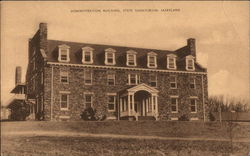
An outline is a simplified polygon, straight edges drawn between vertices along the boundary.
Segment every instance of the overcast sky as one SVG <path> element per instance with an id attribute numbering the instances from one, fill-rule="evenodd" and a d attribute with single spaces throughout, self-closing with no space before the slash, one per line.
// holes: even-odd
<path id="1" fill-rule="evenodd" d="M 8 92 L 15 86 L 15 66 L 22 66 L 22 76 L 24 81 L 27 66 L 28 46 L 28 38 L 31 38 L 37 30 L 40 22 L 44 22 L 48 23 L 48 38 L 50 39 L 102 44 L 171 50 L 175 50 L 186 45 L 186 38 L 196 38 L 197 52 L 197 59 L 199 63 L 208 69 L 209 95 L 216 95 L 221 94 L 245 98 L 249 98 L 249 2 L 239 1 L 221 1 L 217 2 L 211 1 L 204 2 L 198 1 L 190 2 L 151 2 L 147 1 L 137 2 L 75 2 L 59 2 L 55 1 L 37 2 L 1 2 L 2 6 L 1 13 L 1 100 L 3 104 L 7 104 L 12 95 Z M 122 12 L 123 9 L 180 9 L 180 11 L 174 12 Z M 70 10 L 85 10 L 87 9 L 120 9 L 121 12 L 72 12 Z"/>

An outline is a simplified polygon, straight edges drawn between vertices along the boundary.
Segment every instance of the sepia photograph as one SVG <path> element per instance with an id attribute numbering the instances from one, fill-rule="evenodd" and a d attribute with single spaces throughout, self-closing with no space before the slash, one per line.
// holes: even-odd
<path id="1" fill-rule="evenodd" d="M 250 156 L 250 62 L 249 1 L 244 1 L 1 1 L 1 24 L 0 28 L 1 42 L 1 156 Z"/>

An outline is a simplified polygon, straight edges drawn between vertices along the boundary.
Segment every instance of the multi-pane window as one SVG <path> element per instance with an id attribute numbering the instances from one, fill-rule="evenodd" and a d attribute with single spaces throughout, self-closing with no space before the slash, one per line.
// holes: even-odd
<path id="1" fill-rule="evenodd" d="M 68 83 L 69 82 L 68 73 L 69 72 L 62 72 L 61 70 L 60 75 L 60 82 L 64 83 Z"/>
<path id="2" fill-rule="evenodd" d="M 59 45 L 59 54 L 58 61 L 63 62 L 69 62 L 70 61 L 69 54 L 69 49 L 70 47 L 66 45 Z"/>
<path id="3" fill-rule="evenodd" d="M 189 82 L 190 88 L 195 89 L 195 77 L 191 77 L 189 81 L 190 83 Z"/>
<path id="4" fill-rule="evenodd" d="M 131 85 L 136 85 L 140 83 L 140 76 L 137 74 L 129 74 L 128 77 L 128 84 Z"/>
<path id="5" fill-rule="evenodd" d="M 194 62 L 194 57 L 192 55 L 188 55 L 187 57 L 186 55 L 186 70 L 194 70 L 195 69 Z"/>
<path id="6" fill-rule="evenodd" d="M 157 76 L 155 75 L 150 75 L 149 78 L 150 82 L 150 86 L 155 87 L 157 87 Z"/>
<path id="7" fill-rule="evenodd" d="M 116 50 L 111 48 L 107 48 L 109 49 L 105 49 L 105 64 L 108 65 L 115 65 L 115 61 L 116 63 L 115 58 L 115 54 Z"/>
<path id="8" fill-rule="evenodd" d="M 197 111 L 196 99 L 192 98 L 191 100 L 190 98 L 190 109 L 192 113 L 198 112 Z"/>
<path id="9" fill-rule="evenodd" d="M 92 83 L 92 71 L 90 70 L 84 70 L 84 83 L 87 85 L 91 85 Z"/>
<path id="10" fill-rule="evenodd" d="M 82 63 L 89 63 L 87 64 L 91 63 L 89 64 L 93 63 L 93 51 L 94 49 L 90 47 L 85 47 L 83 48 L 82 49 Z"/>
<path id="11" fill-rule="evenodd" d="M 61 51 L 61 60 L 63 61 L 67 61 L 67 50 L 63 49 Z"/>
<path id="12" fill-rule="evenodd" d="M 148 61 L 147 62 L 147 66 L 150 68 L 156 68 L 157 66 L 157 54 L 153 52 L 149 52 L 147 56 Z"/>
<path id="13" fill-rule="evenodd" d="M 107 84 L 110 85 L 115 85 L 115 74 L 113 73 L 108 73 L 107 78 Z"/>
<path id="14" fill-rule="evenodd" d="M 126 56 L 128 56 L 127 60 L 128 58 L 128 65 L 134 66 L 135 64 L 135 55 L 133 54 L 129 54 Z"/>
<path id="15" fill-rule="evenodd" d="M 107 53 L 107 62 L 110 64 L 112 64 L 114 59 L 113 58 L 113 53 Z"/>
<path id="16" fill-rule="evenodd" d="M 85 96 L 84 100 L 85 98 L 84 104 L 85 102 L 85 107 L 87 108 L 92 107 L 93 95 L 91 94 L 86 94 L 83 96 Z"/>
<path id="17" fill-rule="evenodd" d="M 170 88 L 177 88 L 177 80 L 176 76 L 170 76 Z"/>
<path id="18" fill-rule="evenodd" d="M 60 99 L 60 106 L 61 110 L 68 110 L 69 96 L 68 94 L 61 94 Z"/>
<path id="19" fill-rule="evenodd" d="M 115 103 L 116 99 L 114 95 L 109 95 L 108 98 L 108 110 L 111 111 L 115 111 Z"/>
<path id="20" fill-rule="evenodd" d="M 178 99 L 177 98 L 173 98 L 172 96 L 171 101 L 171 112 L 174 113 L 178 112 Z"/>
<path id="21" fill-rule="evenodd" d="M 176 69 L 176 55 L 173 54 L 169 54 L 167 57 L 167 68 L 170 69 Z"/>

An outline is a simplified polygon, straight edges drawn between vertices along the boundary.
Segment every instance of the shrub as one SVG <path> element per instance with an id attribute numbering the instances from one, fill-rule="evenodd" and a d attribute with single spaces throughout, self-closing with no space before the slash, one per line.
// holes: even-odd
<path id="1" fill-rule="evenodd" d="M 88 108 L 87 108 L 82 112 L 81 117 L 83 120 L 90 121 L 96 121 L 97 120 L 95 116 L 96 111 L 91 107 L 90 107 Z"/>
<path id="2" fill-rule="evenodd" d="M 185 114 L 183 115 L 180 117 L 179 116 L 179 121 L 189 121 L 189 119 L 187 115 Z"/>
<path id="3" fill-rule="evenodd" d="M 216 118 L 215 117 L 210 111 L 209 114 L 209 120 L 211 121 L 215 121 Z"/>

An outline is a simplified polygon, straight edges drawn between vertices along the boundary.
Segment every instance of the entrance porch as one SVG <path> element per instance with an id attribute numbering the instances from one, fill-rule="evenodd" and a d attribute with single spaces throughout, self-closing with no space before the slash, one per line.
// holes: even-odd
<path id="1" fill-rule="evenodd" d="M 154 117 L 157 121 L 158 119 L 158 90 L 145 84 L 140 84 L 138 85 L 133 87 L 126 90 L 120 94 L 119 99 L 119 109 L 120 107 L 119 113 L 119 117 L 122 118 L 134 118 L 138 121 L 138 118 L 147 117 Z"/>

